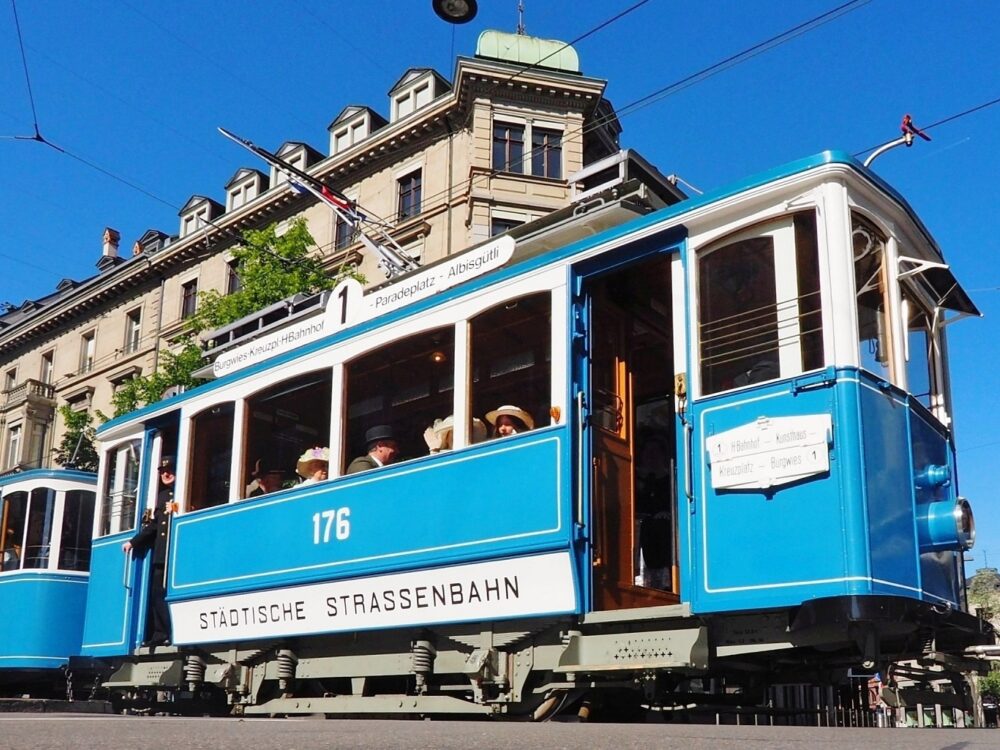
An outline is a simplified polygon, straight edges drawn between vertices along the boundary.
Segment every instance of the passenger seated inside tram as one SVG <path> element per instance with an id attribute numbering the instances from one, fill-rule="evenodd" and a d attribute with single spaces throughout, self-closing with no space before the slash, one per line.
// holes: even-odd
<path id="1" fill-rule="evenodd" d="M 282 489 L 283 473 L 281 469 L 270 466 L 265 458 L 257 459 L 251 474 L 252 480 L 247 486 L 245 493 L 246 498 L 256 497 Z"/>
<path id="2" fill-rule="evenodd" d="M 435 419 L 434 423 L 424 431 L 423 437 L 428 447 L 430 454 L 434 454 L 452 449 L 453 441 L 453 429 L 454 423 L 453 414 L 441 419 Z"/>
<path id="3" fill-rule="evenodd" d="M 347 475 L 361 472 L 377 468 L 394 463 L 399 459 L 399 445 L 392 427 L 388 425 L 376 425 L 367 430 L 365 434 L 365 442 L 368 451 L 366 455 L 358 457 L 351 461 L 346 471 Z"/>
<path id="4" fill-rule="evenodd" d="M 529 413 L 514 405 L 504 405 L 486 414 L 486 419 L 493 427 L 493 438 L 505 437 L 529 431 L 534 429 L 534 421 Z"/>
<path id="5" fill-rule="evenodd" d="M 0 554 L 0 571 L 18 570 L 20 561 L 20 546 L 15 544 L 3 550 Z M 13 535 L 13 531 L 8 531 L 9 535 Z"/>
<path id="6" fill-rule="evenodd" d="M 296 471 L 303 479 L 299 486 L 309 485 L 328 480 L 329 452 L 329 447 L 315 447 L 305 451 L 297 462 Z"/>
<path id="7" fill-rule="evenodd" d="M 443 419 L 435 419 L 434 423 L 424 431 L 423 437 L 431 454 L 451 450 L 453 446 L 453 414 Z M 486 440 L 488 436 L 486 427 L 482 420 L 473 417 L 472 424 L 471 444 L 475 444 Z"/>

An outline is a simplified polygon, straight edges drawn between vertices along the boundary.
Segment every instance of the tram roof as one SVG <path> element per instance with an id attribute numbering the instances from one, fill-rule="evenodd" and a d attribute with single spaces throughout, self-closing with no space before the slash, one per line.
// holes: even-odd
<path id="1" fill-rule="evenodd" d="M 96 484 L 96 474 L 74 469 L 32 469 L 11 473 L 0 476 L 0 489 L 16 484 L 32 481 L 51 479 L 66 481 L 75 481 L 92 485 Z"/>
<path id="2" fill-rule="evenodd" d="M 592 247 L 636 234 L 664 223 L 664 231 L 677 230 L 676 218 L 762 186 L 827 166 L 840 165 L 850 168 L 898 203 L 943 262 L 943 255 L 933 237 L 905 198 L 888 183 L 846 152 L 839 150 L 828 150 L 817 154 L 780 165 L 701 195 L 691 197 L 582 239 L 537 253 L 524 254 L 517 251 L 507 265 L 442 292 L 334 333 L 296 349 L 209 382 L 187 392 L 165 399 L 109 421 L 96 430 L 99 437 L 134 421 L 146 419 L 176 408 L 189 399 L 248 377 L 329 345 L 334 341 L 345 340 L 367 333 L 446 301 L 486 286 L 490 286 L 540 267 L 583 252 Z M 939 296 L 939 306 L 978 317 L 981 313 L 947 267 L 923 270 L 923 276 Z M 382 289 L 391 284 L 405 283 L 410 273 L 376 287 Z"/>

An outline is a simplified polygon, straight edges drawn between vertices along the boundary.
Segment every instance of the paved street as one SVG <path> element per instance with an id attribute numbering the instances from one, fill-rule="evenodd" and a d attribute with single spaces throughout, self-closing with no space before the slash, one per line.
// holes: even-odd
<path id="1" fill-rule="evenodd" d="M 793 727 L 749 727 L 692 725 L 525 723 L 287 719 L 208 719 L 101 716 L 97 717 L 0 715 L 0 749 L 61 750 L 65 748 L 120 748 L 150 750 L 210 750 L 236 748 L 243 750 L 328 750 L 332 748 L 456 748 L 487 747 L 491 750 L 527 750 L 534 748 L 613 750 L 676 748 L 683 750 L 788 750 L 893 749 L 904 746 L 911 750 L 992 750 L 1000 745 L 1000 730 L 820 729 Z"/>

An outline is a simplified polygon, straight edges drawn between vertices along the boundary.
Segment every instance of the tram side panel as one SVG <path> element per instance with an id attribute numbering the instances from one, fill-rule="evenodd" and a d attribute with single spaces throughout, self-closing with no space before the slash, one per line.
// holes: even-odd
<path id="1" fill-rule="evenodd" d="M 55 669 L 67 663 L 69 657 L 80 653 L 81 639 L 81 623 L 83 619 L 87 588 L 87 574 L 77 574 L 39 571 L 23 571 L 4 575 L 0 582 L 0 600 L 5 615 L 0 620 L 0 669 Z"/>
<path id="2" fill-rule="evenodd" d="M 188 644 L 398 626 L 580 612 L 580 589 L 573 557 L 568 427 L 559 426 L 327 482 L 180 516 L 174 522 L 168 566 L 168 594 L 176 644 Z"/>
<path id="3" fill-rule="evenodd" d="M 693 406 L 694 505 L 690 544 L 693 584 L 690 598 L 693 611 L 700 613 L 792 606 L 810 598 L 858 592 L 857 568 L 865 565 L 867 544 L 863 518 L 855 509 L 861 505 L 860 489 L 850 483 L 850 435 L 857 430 L 856 420 L 844 425 L 838 417 L 838 389 L 834 387 L 832 370 L 811 377 L 815 382 L 786 381 L 696 402 Z"/>

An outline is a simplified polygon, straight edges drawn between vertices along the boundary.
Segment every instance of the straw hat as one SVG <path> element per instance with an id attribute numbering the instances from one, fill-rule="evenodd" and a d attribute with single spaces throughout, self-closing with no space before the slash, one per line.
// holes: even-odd
<path id="1" fill-rule="evenodd" d="M 300 476 L 308 478 L 309 474 L 308 467 L 310 463 L 317 461 L 329 463 L 329 448 L 325 447 L 315 447 L 305 451 L 298 460 L 296 467 L 296 471 Z"/>
<path id="2" fill-rule="evenodd" d="M 485 416 L 487 420 L 490 424 L 495 426 L 498 418 L 505 415 L 513 417 L 521 421 L 529 430 L 534 429 L 534 421 L 530 414 L 518 407 L 513 405 L 504 405 L 495 410 L 488 412 Z"/>

